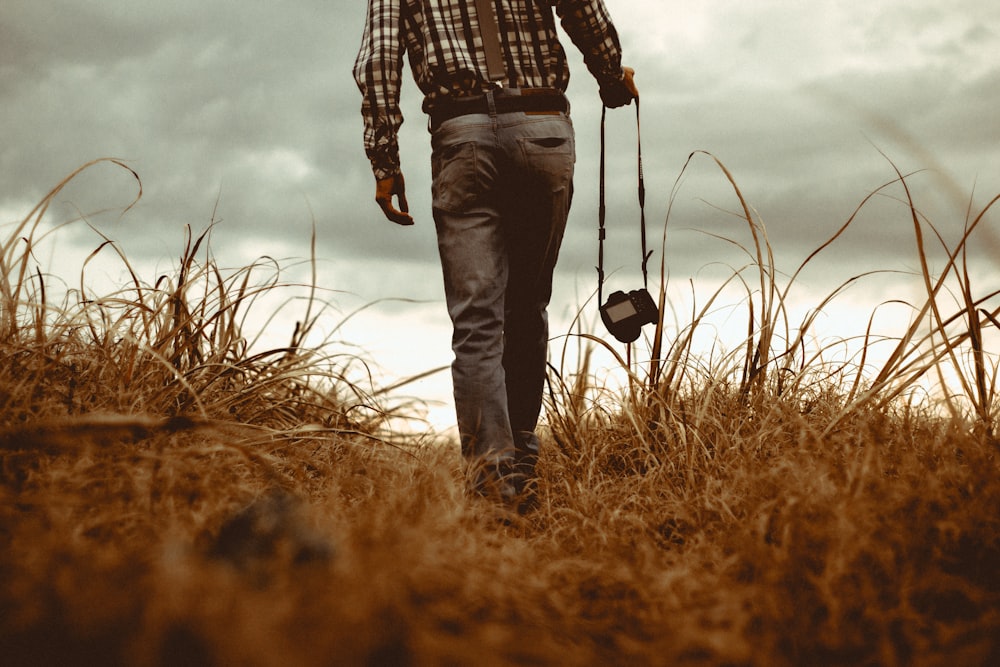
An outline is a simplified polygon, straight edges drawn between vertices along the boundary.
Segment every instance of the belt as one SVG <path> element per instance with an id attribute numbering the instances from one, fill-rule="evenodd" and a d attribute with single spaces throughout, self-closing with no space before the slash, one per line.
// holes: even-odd
<path id="1" fill-rule="evenodd" d="M 493 97 L 495 111 L 499 114 L 516 112 L 541 113 L 568 112 L 569 104 L 564 94 L 553 88 L 530 88 L 526 89 L 501 89 L 489 92 Z M 436 126 L 447 120 L 469 114 L 490 114 L 489 100 L 487 95 L 452 98 L 436 101 L 429 111 L 431 124 Z"/>

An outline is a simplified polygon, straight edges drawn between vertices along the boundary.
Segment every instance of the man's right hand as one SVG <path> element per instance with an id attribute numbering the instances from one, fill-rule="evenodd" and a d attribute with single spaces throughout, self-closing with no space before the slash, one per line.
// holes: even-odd
<path id="1" fill-rule="evenodd" d="M 413 225 L 414 221 L 408 212 L 408 205 L 405 193 L 405 183 L 402 173 L 398 173 L 392 176 L 376 181 L 376 201 L 388 220 L 397 224 L 405 226 Z M 393 204 L 393 196 L 398 197 L 400 210 L 396 209 Z"/>

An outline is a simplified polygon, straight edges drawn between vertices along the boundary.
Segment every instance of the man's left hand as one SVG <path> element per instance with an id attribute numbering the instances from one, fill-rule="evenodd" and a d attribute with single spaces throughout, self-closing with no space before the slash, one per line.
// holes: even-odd
<path id="1" fill-rule="evenodd" d="M 634 78 L 635 73 L 633 69 L 628 67 L 623 67 L 623 77 L 620 81 L 616 81 L 614 85 L 606 85 L 600 89 L 600 94 L 603 104 L 610 108 L 616 108 L 631 104 L 633 99 L 639 100 L 639 93 Z"/>

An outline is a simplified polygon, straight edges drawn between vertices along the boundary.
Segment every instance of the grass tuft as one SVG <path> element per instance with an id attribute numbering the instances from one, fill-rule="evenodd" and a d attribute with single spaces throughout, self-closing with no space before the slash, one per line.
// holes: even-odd
<path id="1" fill-rule="evenodd" d="M 0 245 L 0 649 L 4 664 L 262 664 L 266 665 L 373 664 L 987 665 L 1000 663 L 1000 481 L 995 434 L 997 361 L 985 341 L 1000 316 L 993 291 L 976 292 L 967 249 L 998 199 L 970 216 L 955 246 L 917 212 L 905 173 L 875 190 L 842 226 L 792 273 L 779 270 L 767 233 L 727 168 L 714 156 L 694 153 L 685 168 L 706 157 L 732 187 L 749 243 L 727 238 L 747 259 L 677 326 L 660 319 L 649 342 L 619 350 L 585 329 L 563 339 L 578 346 L 576 367 L 553 361 L 535 510 L 515 518 L 466 493 L 457 445 L 391 431 L 407 407 L 388 407 L 395 386 L 367 389 L 367 363 L 309 335 L 327 309 L 313 285 L 287 286 L 270 258 L 227 274 L 211 258 L 210 229 L 197 237 L 188 230 L 175 274 L 146 281 L 109 238 L 92 253 L 116 252 L 131 279 L 110 296 L 89 294 L 85 279 L 57 305 L 32 255 L 53 191 Z M 856 358 L 839 358 L 840 343 L 814 346 L 811 334 L 818 313 L 867 275 L 848 276 L 798 323 L 789 314 L 803 267 L 840 239 L 866 202 L 898 190 L 918 250 L 924 298 L 896 338 L 875 338 L 872 313 Z M 263 296 L 292 286 L 311 294 L 286 346 L 264 351 L 242 329 Z M 746 337 L 731 351 L 697 352 L 694 342 L 734 285 L 745 292 Z M 595 353 L 608 351 L 625 378 L 621 388 L 597 381 Z M 666 268 L 661 265 L 660 313 L 668 312 Z M 931 262 L 932 240 L 946 260 Z M 874 347 L 890 348 L 877 362 Z"/>

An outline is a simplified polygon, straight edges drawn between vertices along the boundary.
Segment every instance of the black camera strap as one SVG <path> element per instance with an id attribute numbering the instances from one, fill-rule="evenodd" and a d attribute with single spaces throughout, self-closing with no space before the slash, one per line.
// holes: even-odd
<path id="1" fill-rule="evenodd" d="M 606 238 L 606 199 L 605 176 L 606 148 L 606 120 L 607 106 L 603 106 L 602 111 L 600 134 L 599 199 L 599 253 L 597 270 L 598 274 L 598 304 L 604 303 L 603 294 L 603 285 L 605 276 L 604 267 L 604 242 Z M 648 290 L 648 282 L 647 263 L 652 253 L 647 248 L 645 210 L 645 192 L 641 146 L 641 131 L 639 99 L 635 97 L 637 136 L 638 188 L 638 199 L 640 211 L 641 251 L 641 268 L 643 276 L 643 287 Z"/>

